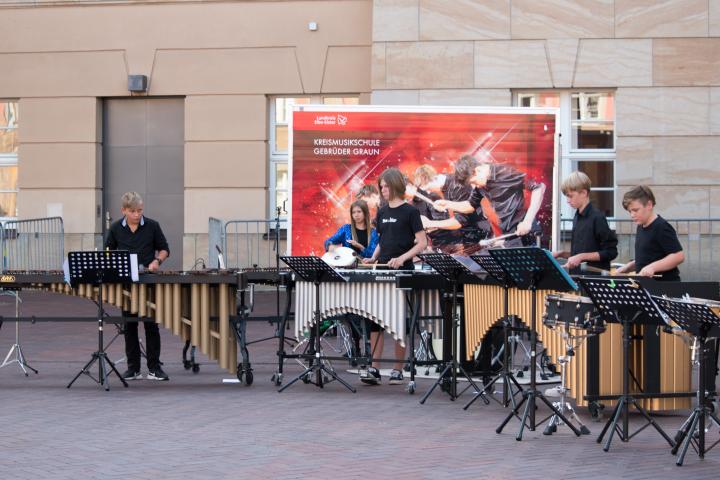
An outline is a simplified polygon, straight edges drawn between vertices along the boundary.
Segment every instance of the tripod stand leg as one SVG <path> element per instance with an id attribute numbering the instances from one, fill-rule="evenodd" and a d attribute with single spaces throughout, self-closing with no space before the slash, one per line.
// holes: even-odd
<path id="1" fill-rule="evenodd" d="M 110 389 L 109 381 L 106 367 L 103 358 L 100 358 L 99 362 L 99 366 L 100 384 L 104 387 L 105 391 L 109 391 Z"/>
<path id="2" fill-rule="evenodd" d="M 524 430 L 527 424 L 527 421 L 530 415 L 531 408 L 534 408 L 534 398 L 530 397 L 534 394 L 531 392 L 529 392 L 523 414 L 521 418 L 521 422 L 520 429 L 516 437 L 516 441 L 521 441 Z M 531 424 L 531 430 L 534 430 L 533 426 Z"/>
<path id="3" fill-rule="evenodd" d="M 28 376 L 27 372 L 26 372 L 24 367 L 26 367 L 31 370 L 36 374 L 40 373 L 36 369 L 32 367 L 26 362 L 24 354 L 20 345 L 21 344 L 17 344 L 17 354 L 19 363 L 21 367 L 25 373 L 26 376 Z"/>
<path id="4" fill-rule="evenodd" d="M 626 398 L 622 396 L 619 400 L 615 410 L 613 413 L 612 419 L 607 422 L 597 441 L 599 443 L 601 442 L 604 435 L 610 428 L 610 431 L 607 439 L 603 446 L 603 450 L 606 452 L 609 451 L 610 445 L 613 437 L 617 430 L 620 417 L 624 409 L 623 408 L 626 402 Z"/>
<path id="5" fill-rule="evenodd" d="M 672 454 L 676 454 L 682 444 L 684 439 L 687 434 L 695 414 L 695 409 L 693 412 L 683 423 L 678 431 L 675 436 L 675 445 L 671 451 Z"/>
<path id="6" fill-rule="evenodd" d="M 445 376 L 449 371 L 452 366 L 451 362 L 450 364 L 446 365 L 446 366 L 440 374 L 437 380 L 433 384 L 430 389 L 422 398 L 419 403 L 424 404 L 427 399 L 438 386 L 445 380 Z"/>
<path id="7" fill-rule="evenodd" d="M 637 400 L 633 398 L 632 403 L 635 407 L 645 418 L 660 434 L 668 443 L 672 447 L 676 446 L 674 442 L 645 410 L 638 402 Z"/>
<path id="8" fill-rule="evenodd" d="M 463 410 L 467 410 L 475 401 L 490 390 L 494 385 L 502 376 L 502 374 L 500 374 L 491 379 L 489 383 L 480 391 L 476 391 L 474 396 L 463 408 Z"/>
<path id="9" fill-rule="evenodd" d="M 683 443 L 681 451 L 676 461 L 676 465 L 680 466 L 682 465 L 689 446 L 692 441 L 695 430 L 697 428 L 699 419 L 701 414 L 698 410 L 695 410 L 691 424 Z M 699 434 L 704 436 L 704 431 Z"/>
<path id="10" fill-rule="evenodd" d="M 575 427 L 564 415 L 560 410 L 547 400 L 544 395 L 541 394 L 536 396 L 549 408 L 554 412 L 554 416 L 559 418 L 563 422 L 577 435 L 575 436 L 580 436 L 581 434 L 580 430 Z"/>
<path id="11" fill-rule="evenodd" d="M 321 365 L 320 370 L 324 371 L 325 372 L 331 377 L 337 381 L 353 393 L 356 393 L 356 389 L 350 385 L 345 381 L 337 375 L 337 373 L 333 370 L 329 369 L 323 365 Z"/>
<path id="12" fill-rule="evenodd" d="M 94 362 L 98 360 L 98 358 L 94 353 L 91 358 L 85 365 L 70 382 L 67 386 L 67 388 L 71 388 L 71 387 L 76 380 L 83 374 L 88 374 L 88 371 Z"/>
<path id="13" fill-rule="evenodd" d="M 499 427 L 496 428 L 496 433 L 501 434 L 504 428 L 513 416 L 517 416 L 519 411 L 522 406 L 527 400 L 527 395 L 524 395 L 522 400 L 517 405 L 506 417 Z"/>
<path id="14" fill-rule="evenodd" d="M 108 359 L 106 354 L 105 353 L 104 359 L 109 365 L 111 369 L 111 371 L 115 373 L 122 383 L 124 387 L 128 388 L 128 384 L 126 381 L 119 372 L 115 366 L 115 365 L 109 358 Z"/>
<path id="15" fill-rule="evenodd" d="M 297 376 L 288 383 L 278 390 L 278 394 L 282 392 L 298 381 L 310 374 L 316 367 L 312 364 L 311 366 L 305 369 L 301 374 Z"/>
<path id="16" fill-rule="evenodd" d="M 481 390 L 475 383 L 470 376 L 462 366 L 458 364 L 458 368 L 463 377 L 468 381 L 470 386 L 475 389 L 475 391 L 479 392 L 473 400 L 479 397 L 481 397 L 486 405 L 489 405 L 490 401 L 485 394 L 485 387 Z"/>

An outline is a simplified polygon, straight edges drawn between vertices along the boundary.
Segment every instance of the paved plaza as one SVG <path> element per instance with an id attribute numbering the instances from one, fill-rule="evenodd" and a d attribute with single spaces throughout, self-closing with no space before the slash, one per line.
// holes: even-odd
<path id="1" fill-rule="evenodd" d="M 200 355 L 201 368 L 197 375 L 184 369 L 181 359 L 182 340 L 161 328 L 163 366 L 171 382 L 133 381 L 127 390 L 114 378 L 107 393 L 88 378 L 80 378 L 70 390 L 65 387 L 98 346 L 94 323 L 39 323 L 21 325 L 21 342 L 29 363 L 40 371 L 26 378 L 15 364 L 0 370 L 0 426 L 0 476 L 4 479 L 68 479 L 91 478 L 117 479 L 324 478 L 396 479 L 533 478 L 581 479 L 598 478 L 720 478 L 720 446 L 701 461 L 691 450 L 683 467 L 677 467 L 666 443 L 649 428 L 626 444 L 615 439 L 608 454 L 594 441 L 603 424 L 591 421 L 585 409 L 580 412 L 593 434 L 578 439 L 563 427 L 550 438 L 527 430 L 523 442 L 514 440 L 520 423 L 514 419 L 500 436 L 494 432 L 507 411 L 494 402 L 487 406 L 477 402 L 467 412 L 461 409 L 469 394 L 454 402 L 438 389 L 423 406 L 418 401 L 432 381 L 419 379 L 417 394 L 409 395 L 400 385 L 363 386 L 354 375 L 343 372 L 343 377 L 358 388 L 353 395 L 335 381 L 322 390 L 299 382 L 280 394 L 269 379 L 275 370 L 276 342 L 259 343 L 250 347 L 255 379 L 253 386 L 222 383 L 231 376 Z M 94 315 L 95 306 L 86 300 L 51 294 L 23 293 L 23 315 Z M 0 331 L 0 353 L 4 356 L 14 341 L 14 322 L 6 321 Z M 658 416 L 659 423 L 673 435 L 687 413 Z M 266 321 L 249 325 L 249 337 L 259 338 L 273 333 Z M 14 314 L 14 300 L 1 296 L 0 311 L 4 316 Z M 110 358 L 123 358 L 121 337 L 109 349 Z M 275 305 L 267 294 L 259 294 L 265 314 Z M 293 377 L 301 368 L 289 361 L 285 378 Z M 720 433 L 714 426 L 707 435 L 710 441 L 718 440 Z M 389 357 L 393 342 L 387 341 L 385 355 Z"/>

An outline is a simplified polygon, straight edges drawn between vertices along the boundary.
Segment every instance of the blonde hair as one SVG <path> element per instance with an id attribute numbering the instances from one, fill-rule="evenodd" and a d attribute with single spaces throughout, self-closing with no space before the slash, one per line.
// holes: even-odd
<path id="1" fill-rule="evenodd" d="M 137 208 L 143 205 L 143 200 L 140 194 L 136 192 L 132 191 L 130 192 L 126 192 L 121 198 L 122 208 Z"/>
<path id="2" fill-rule="evenodd" d="M 561 190 L 564 195 L 568 195 L 571 192 L 578 192 L 585 189 L 590 194 L 591 186 L 591 180 L 585 173 L 578 171 L 572 173 L 561 182 Z"/>
<path id="3" fill-rule="evenodd" d="M 437 176 L 437 171 L 430 165 L 425 164 L 418 167 L 415 171 L 413 177 L 413 182 L 416 186 L 420 186 L 428 184 L 433 178 Z"/>

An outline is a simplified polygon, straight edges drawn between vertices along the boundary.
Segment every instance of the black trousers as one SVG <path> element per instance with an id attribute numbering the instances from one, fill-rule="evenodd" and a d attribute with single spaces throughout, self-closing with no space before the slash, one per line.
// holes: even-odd
<path id="1" fill-rule="evenodd" d="M 127 322 L 125 325 L 124 338 L 125 336 L 125 348 L 128 368 L 138 372 L 140 371 L 141 361 L 141 353 L 138 335 L 138 325 L 143 322 L 145 331 L 146 343 L 146 350 L 147 366 L 150 371 L 154 370 L 160 366 L 160 358 L 161 342 L 158 324 L 153 321 L 144 321 L 142 322 Z M 137 317 L 137 314 L 132 314 L 123 310 L 123 316 L 133 317 Z"/>

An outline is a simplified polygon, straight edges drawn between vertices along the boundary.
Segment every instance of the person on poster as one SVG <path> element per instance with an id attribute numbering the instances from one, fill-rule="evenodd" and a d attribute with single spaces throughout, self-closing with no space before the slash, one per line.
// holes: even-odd
<path id="1" fill-rule="evenodd" d="M 106 249 L 115 250 L 125 250 L 137 254 L 139 263 L 148 271 L 153 272 L 157 271 L 164 260 L 168 258 L 170 253 L 167 241 L 158 222 L 143 215 L 144 201 L 138 192 L 126 192 L 121 199 L 121 210 L 123 217 L 112 224 L 108 230 L 104 245 Z M 158 325 L 154 320 L 143 321 L 147 344 L 146 359 L 149 372 L 146 378 L 150 380 L 168 381 L 170 377 L 162 370 L 160 360 L 161 340 Z M 124 331 L 126 356 L 128 368 L 121 376 L 126 380 L 142 379 L 140 371 L 141 353 L 138 335 L 138 322 L 126 322 Z M 123 310 L 123 317 L 139 316 Z"/>
<path id="2" fill-rule="evenodd" d="M 382 173 L 378 180 L 379 191 L 388 204 L 379 209 L 376 219 L 376 223 L 379 236 L 379 242 L 371 257 L 363 260 L 363 263 L 376 263 L 387 264 L 391 269 L 404 270 L 414 270 L 413 258 L 427 247 L 427 239 L 418 210 L 404 200 L 406 181 L 402 173 L 397 168 L 389 168 Z M 402 368 L 405 357 L 405 349 L 398 341 L 395 346 L 395 354 L 396 362 L 390 376 L 389 384 L 403 384 Z M 379 325 L 372 322 L 371 327 L 371 340 L 373 351 L 378 353 L 374 357 L 382 355 L 384 344 L 384 333 Z M 362 373 L 361 382 L 369 384 L 380 384 L 379 363 L 373 362 L 372 366 Z M 403 336 L 406 332 L 400 332 Z"/>
<path id="3" fill-rule="evenodd" d="M 447 210 L 468 214 L 478 209 L 484 197 L 488 199 L 498 217 L 501 234 L 515 234 L 517 238 L 507 241 L 505 246 L 519 246 L 524 244 L 523 238 L 532 232 L 541 232 L 536 222 L 536 217 L 541 207 L 546 187 L 544 183 L 528 178 L 528 175 L 509 165 L 491 162 L 487 159 L 479 160 L 472 156 L 466 155 L 458 160 L 455 166 L 455 175 L 460 183 L 474 187 L 468 200 L 458 202 L 445 199 L 435 201 L 433 206 L 440 211 Z M 525 209 L 525 199 L 524 195 L 526 190 L 531 193 L 529 208 Z"/>
<path id="4" fill-rule="evenodd" d="M 433 246 L 448 254 L 460 253 L 468 255 L 476 251 L 470 250 L 468 254 L 465 249 L 473 249 L 482 240 L 491 236 L 492 232 L 490 224 L 484 215 L 484 211 L 491 208 L 488 202 L 469 214 L 458 213 L 451 210 L 442 212 L 434 209 L 434 201 L 441 199 L 460 202 L 470 199 L 473 187 L 457 182 L 455 174 L 438 173 L 431 165 L 422 165 L 417 168 L 413 177 L 414 186 L 408 185 L 409 192 L 416 190 L 427 198 L 422 201 L 415 201 L 417 206 L 421 213 L 421 218 Z M 433 203 L 428 204 L 428 199 Z"/>
<path id="5" fill-rule="evenodd" d="M 350 223 L 342 225 L 334 235 L 325 240 L 324 245 L 326 251 L 332 251 L 341 246 L 353 249 L 361 259 L 371 257 L 377 245 L 379 237 L 377 231 L 370 223 L 370 217 L 368 205 L 364 200 L 357 200 L 350 205 Z"/>

